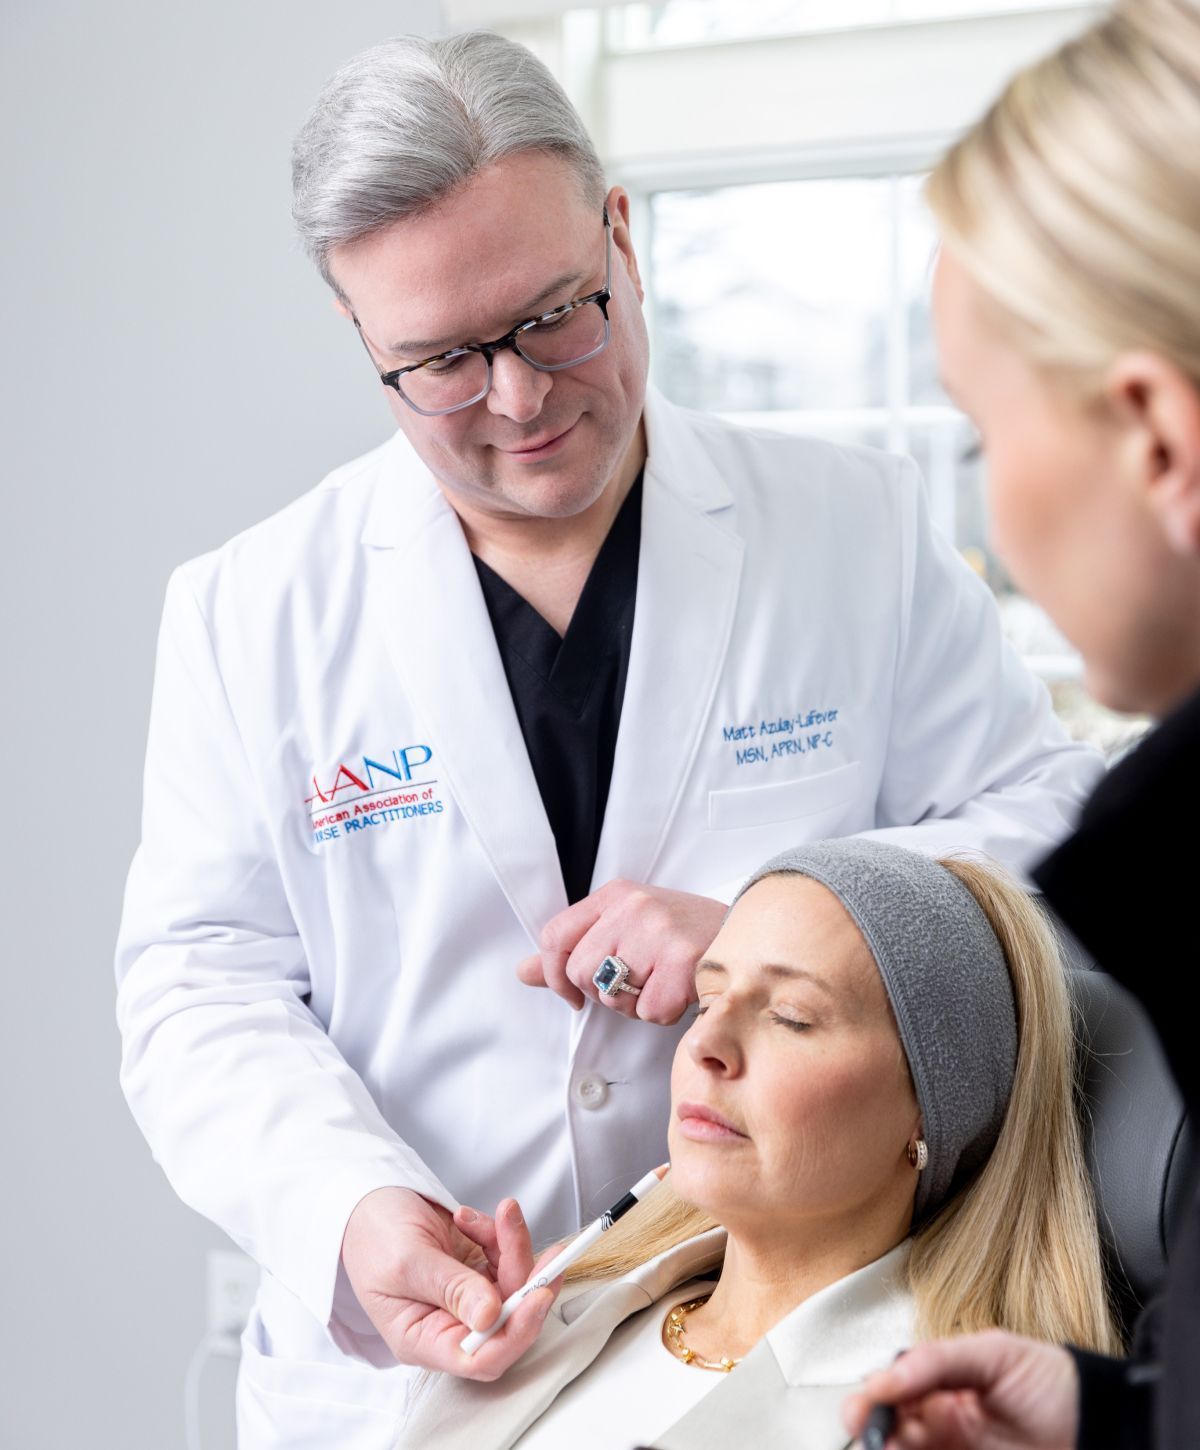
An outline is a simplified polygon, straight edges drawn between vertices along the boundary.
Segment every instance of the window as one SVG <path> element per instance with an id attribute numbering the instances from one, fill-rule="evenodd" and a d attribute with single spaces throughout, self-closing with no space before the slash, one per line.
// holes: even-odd
<path id="1" fill-rule="evenodd" d="M 941 390 L 927 295 L 936 237 L 921 196 L 921 176 L 885 174 L 653 192 L 647 200 L 649 273 L 654 379 L 669 398 L 744 421 L 912 455 L 926 480 L 934 521 L 994 589 L 1007 635 L 1050 686 L 1057 708 L 1073 732 L 1112 753 L 1136 737 L 1142 726 L 1101 710 L 1082 692 L 1080 660 L 1041 610 L 1016 593 L 987 540 L 983 462 L 973 451 L 974 431 Z"/>
<path id="2" fill-rule="evenodd" d="M 740 0 L 666 0 L 653 4 L 630 4 L 614 7 L 608 19 L 608 44 L 615 50 L 705 43 L 913 21 L 1064 8 L 1091 0 L 1066 0 L 1053 5 L 1044 0 L 834 0 L 756 0 L 752 5 Z"/>
<path id="3" fill-rule="evenodd" d="M 967 458 L 973 432 L 939 387 L 926 295 L 935 239 L 920 197 L 919 177 L 887 176 L 801 180 L 656 194 L 651 197 L 651 280 L 656 380 L 668 397 L 736 418 L 914 455 L 927 481 L 935 520 L 1000 591 L 1007 585 L 999 564 L 987 550 L 981 504 L 981 465 Z"/>
<path id="4" fill-rule="evenodd" d="M 578 103 L 614 180 L 625 183 L 634 201 L 635 235 L 647 290 L 656 383 L 677 401 L 738 419 L 911 454 L 926 480 L 934 520 L 995 591 L 1006 633 L 1043 678 L 1070 730 L 1113 753 L 1143 727 L 1098 709 L 1082 691 L 1080 660 L 1038 607 L 1017 595 L 987 541 L 984 461 L 972 457 L 973 430 L 940 389 L 927 298 L 935 234 L 920 197 L 922 172 L 1016 70 L 1081 30 L 1103 7 L 1087 0 L 731 0 L 674 0 L 570 9 L 563 0 L 502 0 L 527 18 L 509 31 L 545 57 Z"/>

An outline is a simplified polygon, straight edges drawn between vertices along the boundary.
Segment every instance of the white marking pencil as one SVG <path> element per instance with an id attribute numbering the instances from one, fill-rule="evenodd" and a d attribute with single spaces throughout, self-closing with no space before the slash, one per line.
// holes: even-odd
<path id="1" fill-rule="evenodd" d="M 465 1354 L 471 1355 L 504 1325 L 518 1306 L 527 1296 L 550 1283 L 581 1257 L 600 1237 L 662 1181 L 657 1169 L 645 1175 L 615 1204 L 585 1229 L 536 1274 L 533 1278 L 506 1299 L 497 1320 L 485 1331 L 472 1331 L 462 1341 L 460 1347 Z"/>

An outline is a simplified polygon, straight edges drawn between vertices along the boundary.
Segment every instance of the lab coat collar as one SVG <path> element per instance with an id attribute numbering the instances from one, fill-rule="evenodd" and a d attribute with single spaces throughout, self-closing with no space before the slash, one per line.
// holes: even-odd
<path id="1" fill-rule="evenodd" d="M 627 681 L 608 801 L 592 881 L 593 889 L 614 878 L 650 882 L 679 804 L 725 662 L 739 595 L 744 545 L 733 525 L 731 492 L 703 444 L 703 419 L 673 405 L 651 388 L 646 397 L 647 448 L 638 589 Z"/>
<path id="2" fill-rule="evenodd" d="M 567 906 L 553 834 L 546 818 L 469 550 L 457 516 L 429 471 L 399 431 L 378 453 L 381 466 L 362 530 L 368 569 L 368 596 L 400 679 L 428 733 L 442 772 L 533 944 L 547 921 Z M 593 889 L 616 877 L 648 882 L 671 826 L 725 660 L 740 586 L 743 542 L 722 516 L 732 505 L 731 492 L 703 445 L 702 421 L 650 389 L 644 411 L 648 442 L 636 611 L 627 680 L 607 806 L 592 881 Z M 573 1049 L 577 1049 L 590 1013 L 573 1023 Z"/>
<path id="3" fill-rule="evenodd" d="M 381 548 L 403 547 L 406 541 L 447 514 L 455 516 L 432 474 L 412 448 L 401 430 L 397 430 L 390 439 L 371 456 L 379 461 L 380 469 L 367 506 L 362 538 L 366 545 Z"/>
<path id="4" fill-rule="evenodd" d="M 669 489 L 682 500 L 706 512 L 715 512 L 733 505 L 732 492 L 703 445 L 699 432 L 707 421 L 703 416 L 671 402 L 652 385 L 647 390 L 643 414 L 647 443 L 647 476 Z"/>
<path id="5" fill-rule="evenodd" d="M 426 733 L 437 776 L 447 784 L 518 920 L 535 946 L 543 924 L 568 905 L 553 835 L 547 820 L 468 545 L 457 516 L 430 473 L 399 432 L 380 453 L 380 467 L 363 532 L 367 599 L 402 687 Z"/>
<path id="6" fill-rule="evenodd" d="M 704 418 L 671 402 L 653 386 L 647 388 L 643 413 L 647 442 L 646 476 L 684 502 L 709 514 L 732 506 L 734 495 L 702 444 L 696 425 Z M 433 476 L 399 429 L 376 453 L 383 465 L 383 486 L 375 489 L 369 504 L 363 534 L 364 542 L 382 547 L 397 546 L 409 534 L 443 513 L 454 513 Z"/>

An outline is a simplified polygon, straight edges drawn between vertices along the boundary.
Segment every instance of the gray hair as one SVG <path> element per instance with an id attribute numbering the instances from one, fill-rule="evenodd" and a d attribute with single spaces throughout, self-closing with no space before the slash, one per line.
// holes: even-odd
<path id="1" fill-rule="evenodd" d="M 600 208 L 607 188 L 597 152 L 577 112 L 549 70 L 527 48 L 495 34 L 477 31 L 437 40 L 406 36 L 390 39 L 351 58 L 328 82 L 296 139 L 292 156 L 293 215 L 303 246 L 335 291 L 328 265 L 329 251 L 426 209 L 489 165 L 518 152 L 539 151 L 559 155 L 570 164 L 586 201 Z"/>

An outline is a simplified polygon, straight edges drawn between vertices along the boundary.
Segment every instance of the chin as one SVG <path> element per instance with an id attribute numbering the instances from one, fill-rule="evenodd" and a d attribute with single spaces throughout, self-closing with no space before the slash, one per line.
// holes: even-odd
<path id="1" fill-rule="evenodd" d="M 1085 666 L 1082 686 L 1087 695 L 1104 709 L 1123 714 L 1132 714 L 1139 713 L 1143 707 L 1136 702 L 1131 693 L 1108 675 L 1094 670 L 1089 666 Z"/>
<path id="2" fill-rule="evenodd" d="M 677 1196 L 690 1205 L 723 1222 L 725 1216 L 743 1203 L 746 1195 L 746 1177 L 744 1171 L 732 1171 L 732 1165 L 723 1164 L 712 1153 L 705 1158 L 702 1146 L 680 1141 L 671 1145 L 671 1185 Z"/>
<path id="3" fill-rule="evenodd" d="M 1083 688 L 1093 700 L 1107 710 L 1126 715 L 1148 715 L 1157 718 L 1169 712 L 1175 702 L 1186 690 L 1172 691 L 1169 681 L 1151 677 L 1145 671 L 1125 670 L 1107 667 L 1085 658 Z"/>
<path id="4" fill-rule="evenodd" d="M 600 471 L 595 477 L 591 471 L 569 465 L 534 476 L 531 471 L 523 473 L 522 466 L 505 471 L 503 479 L 498 481 L 497 493 L 506 498 L 516 507 L 533 517 L 552 519 L 574 518 L 593 506 L 603 494 L 612 474 Z"/>

